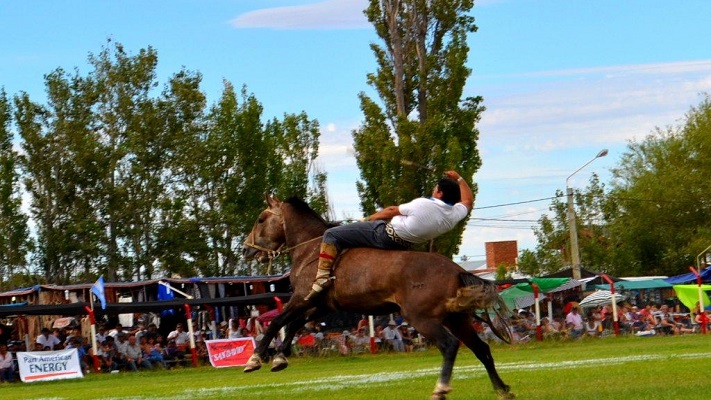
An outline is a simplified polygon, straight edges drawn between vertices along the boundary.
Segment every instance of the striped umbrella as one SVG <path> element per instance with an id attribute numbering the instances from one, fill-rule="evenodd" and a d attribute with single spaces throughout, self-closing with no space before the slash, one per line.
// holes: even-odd
<path id="1" fill-rule="evenodd" d="M 596 307 L 612 303 L 612 293 L 608 290 L 598 290 L 585 297 L 579 304 L 580 307 L 587 308 Z M 626 295 L 616 293 L 616 301 L 618 303 L 627 299 Z"/>

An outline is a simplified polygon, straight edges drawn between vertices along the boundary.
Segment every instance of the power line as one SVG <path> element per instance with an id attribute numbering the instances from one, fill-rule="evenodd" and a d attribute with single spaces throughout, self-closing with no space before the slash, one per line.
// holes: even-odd
<path id="1" fill-rule="evenodd" d="M 471 218 L 470 220 L 490 221 L 511 222 L 538 222 L 538 220 L 515 219 L 510 219 L 494 218 Z"/>
<path id="2" fill-rule="evenodd" d="M 507 206 L 524 204 L 529 203 L 544 201 L 548 201 L 564 196 L 554 196 L 552 197 L 542 198 L 538 199 L 518 202 L 511 203 L 507 203 L 496 205 L 487 206 L 479 207 L 475 207 L 472 209 L 477 210 L 495 208 Z"/>

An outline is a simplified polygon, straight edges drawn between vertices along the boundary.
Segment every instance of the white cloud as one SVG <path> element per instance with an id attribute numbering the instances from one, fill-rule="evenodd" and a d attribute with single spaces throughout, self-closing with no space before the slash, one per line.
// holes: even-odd
<path id="1" fill-rule="evenodd" d="M 363 13 L 368 4 L 368 0 L 328 0 L 317 3 L 295 6 L 269 8 L 252 11 L 241 15 L 230 21 L 231 25 L 236 28 L 266 28 L 287 30 L 296 29 L 355 29 L 372 28 Z"/>
<path id="2" fill-rule="evenodd" d="M 711 60 L 704 61 L 608 67 L 544 72 L 526 74 L 531 81 L 521 85 L 521 89 L 501 95 L 497 92 L 485 97 L 487 109 L 482 118 L 480 126 L 482 141 L 503 136 L 513 136 L 517 138 L 514 146 L 527 148 L 533 151 L 548 151 L 579 146 L 583 138 L 586 145 L 593 143 L 625 143 L 632 139 L 639 139 L 650 133 L 654 127 L 669 125 L 682 116 L 689 106 L 697 102 L 699 93 L 711 90 Z M 544 82 L 535 82 L 536 77 L 545 77 Z M 564 77 L 550 82 L 550 77 Z M 502 89 L 494 85 L 493 90 Z"/>

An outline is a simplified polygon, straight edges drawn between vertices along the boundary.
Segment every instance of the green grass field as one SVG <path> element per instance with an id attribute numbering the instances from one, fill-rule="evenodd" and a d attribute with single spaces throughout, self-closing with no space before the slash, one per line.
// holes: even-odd
<path id="1" fill-rule="evenodd" d="M 431 349 L 425 352 L 320 358 L 291 358 L 289 369 L 272 374 L 265 365 L 260 371 L 247 374 L 236 368 L 218 369 L 207 367 L 115 374 L 89 374 L 83 379 L 49 382 L 0 384 L 0 399 L 120 399 L 124 400 L 263 399 L 332 399 L 359 400 L 382 399 L 395 400 L 428 399 L 437 379 L 441 358 L 436 350 Z M 708 399 L 711 394 L 711 335 L 689 335 L 677 337 L 614 337 L 563 342 L 530 343 L 522 345 L 493 345 L 492 351 L 502 378 L 512 389 L 519 399 L 633 400 L 640 399 Z M 456 365 L 449 399 L 497 399 L 480 363 L 468 350 L 461 349 Z"/>

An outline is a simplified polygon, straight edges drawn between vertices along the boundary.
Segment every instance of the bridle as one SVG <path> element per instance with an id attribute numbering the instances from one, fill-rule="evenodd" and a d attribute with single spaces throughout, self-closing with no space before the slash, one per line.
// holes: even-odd
<path id="1" fill-rule="evenodd" d="M 268 259 L 267 274 L 271 276 L 273 260 L 283 254 L 288 253 L 301 246 L 317 240 L 321 240 L 323 236 L 319 236 L 299 243 L 293 246 L 284 248 L 285 244 L 284 242 L 275 250 L 265 248 L 255 243 L 253 238 L 251 243 L 246 241 L 245 240 L 244 246 L 251 247 L 265 253 Z M 282 225 L 285 230 L 284 220 L 281 214 L 267 208 L 265 211 L 280 218 Z M 252 231 L 253 232 L 258 223 L 258 219 L 254 225 Z"/>

